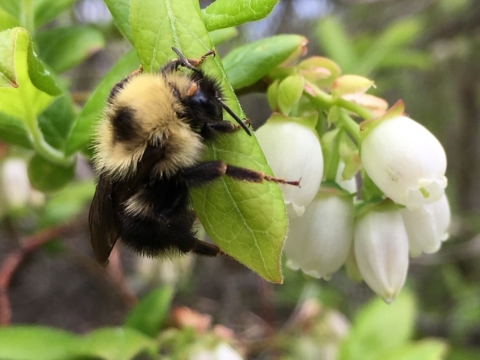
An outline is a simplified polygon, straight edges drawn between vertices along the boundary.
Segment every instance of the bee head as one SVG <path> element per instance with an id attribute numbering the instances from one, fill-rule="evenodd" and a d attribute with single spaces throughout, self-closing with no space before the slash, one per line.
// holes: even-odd
<path id="1" fill-rule="evenodd" d="M 211 86 L 202 86 L 202 83 L 192 82 L 187 91 L 185 102 L 186 107 L 194 118 L 198 118 L 201 122 L 214 120 L 215 121 L 219 121 L 223 120 L 223 108 L 221 103 L 219 100 L 219 95 L 216 89 Z"/>

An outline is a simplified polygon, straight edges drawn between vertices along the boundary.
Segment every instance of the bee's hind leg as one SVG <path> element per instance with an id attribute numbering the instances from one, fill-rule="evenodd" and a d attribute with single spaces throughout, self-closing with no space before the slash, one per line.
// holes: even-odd
<path id="1" fill-rule="evenodd" d="M 180 177 L 191 186 L 200 186 L 214 181 L 224 175 L 226 175 L 234 179 L 248 182 L 261 183 L 265 181 L 273 182 L 281 184 L 285 184 L 300 187 L 300 180 L 295 181 L 291 181 L 274 177 L 255 170 L 229 165 L 222 161 L 211 161 L 201 163 L 193 167 L 186 169 L 181 172 Z"/>

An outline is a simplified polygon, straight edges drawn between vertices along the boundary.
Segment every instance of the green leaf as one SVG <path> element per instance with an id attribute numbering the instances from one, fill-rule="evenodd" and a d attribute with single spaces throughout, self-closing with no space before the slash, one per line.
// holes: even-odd
<path id="1" fill-rule="evenodd" d="M 51 163 L 36 153 L 30 160 L 28 167 L 28 175 L 32 186 L 37 189 L 44 192 L 52 191 L 60 189 L 73 179 L 75 172 L 75 162 L 68 166 L 64 166 Z"/>
<path id="2" fill-rule="evenodd" d="M 61 72 L 78 65 L 94 53 L 104 47 L 105 42 L 101 32 L 88 26 L 69 26 L 71 27 L 54 28 L 37 33 L 35 38 L 38 45 L 39 53 L 40 58 L 44 61 L 56 72 Z"/>
<path id="3" fill-rule="evenodd" d="M 238 0 L 234 1 L 228 0 L 217 0 L 202 10 L 202 17 L 208 30 L 215 30 L 239 25 L 247 22 L 261 19 L 267 16 L 273 9 L 278 2 L 278 0 Z"/>
<path id="4" fill-rule="evenodd" d="M 135 329 L 151 337 L 157 336 L 161 329 L 168 313 L 173 294 L 173 289 L 167 286 L 163 286 L 153 291 L 141 299 L 141 300 L 129 313 L 125 321 L 124 326 Z"/>
<path id="5" fill-rule="evenodd" d="M 1 140 L 14 145 L 18 145 L 27 148 L 31 148 L 31 142 L 29 137 L 29 133 L 26 127 L 22 121 L 17 118 L 11 116 L 4 113 L 0 112 L 0 138 Z"/>
<path id="6" fill-rule="evenodd" d="M 130 43 L 133 43 L 132 33 L 131 30 L 129 18 L 130 18 L 130 0 L 104 0 L 111 13 L 114 20 L 121 33 L 128 39 Z"/>
<path id="7" fill-rule="evenodd" d="M 67 359 L 99 358 L 106 360 L 129 360 L 142 353 L 147 352 L 153 355 L 157 352 L 155 341 L 135 330 L 127 328 L 103 328 L 83 336 L 77 343 L 70 347 Z"/>
<path id="8" fill-rule="evenodd" d="M 221 249 L 268 280 L 274 282 L 282 282 L 280 264 L 281 251 L 286 234 L 286 218 L 285 209 L 280 189 L 276 184 L 265 182 L 261 184 L 246 183 L 223 177 L 210 185 L 192 191 L 193 206 L 207 233 Z M 147 71 L 156 71 L 168 61 L 176 57 L 170 47 L 175 46 L 188 58 L 198 58 L 213 47 L 200 15 L 200 10 L 196 1 L 186 0 L 168 0 L 161 2 L 150 0 L 131 0 L 131 18 L 130 16 L 134 44 L 142 64 Z M 209 160 L 220 159 L 230 164 L 272 174 L 263 154 L 254 136 L 250 137 L 241 130 L 236 133 L 218 137 L 213 143 L 207 143 L 205 158 Z M 223 87 L 226 101 L 233 112 L 242 117 L 241 109 L 228 81 L 218 56 L 207 58 L 201 66 L 205 73 L 218 79 Z"/>
<path id="9" fill-rule="evenodd" d="M 303 36 L 295 35 L 278 35 L 269 38 L 260 40 L 237 48 L 226 55 L 223 61 L 225 70 L 228 76 L 229 81 L 234 89 L 239 89 L 253 84 L 261 79 L 272 70 L 281 64 L 308 42 Z"/>
<path id="10" fill-rule="evenodd" d="M 54 80 L 33 52 L 30 38 L 28 32 L 24 29 L 18 27 L 13 29 L 0 32 L 0 77 L 4 77 L 14 88 L 0 88 L 0 97 L 2 100 L 0 103 L 0 111 L 26 122 L 34 123 L 36 116 L 46 108 L 53 99 L 50 95 L 58 95 L 61 91 L 56 85 Z M 5 80 L 0 82 L 5 84 Z"/>
<path id="11" fill-rule="evenodd" d="M 228 27 L 230 28 L 221 29 L 212 31 L 209 33 L 212 43 L 216 46 L 238 35 L 238 30 L 234 27 Z"/>
<path id="12" fill-rule="evenodd" d="M 15 42 L 16 32 L 11 30 L 8 30 L 0 32 L 0 87 L 18 87 L 15 69 Z"/>
<path id="13" fill-rule="evenodd" d="M 76 339 L 74 335 L 60 330 L 37 326 L 13 326 L 9 327 L 4 327 L 0 328 L 0 359 L 17 360 L 58 360 L 65 359 L 68 352 L 68 348 L 73 344 Z"/>
<path id="14" fill-rule="evenodd" d="M 70 7 L 76 0 L 34 0 L 34 13 L 35 27 L 38 27 L 44 24 L 53 19 L 62 12 Z"/>
<path id="15" fill-rule="evenodd" d="M 74 124 L 67 142 L 66 151 L 67 155 L 71 155 L 77 151 L 83 149 L 91 143 L 94 132 L 95 126 L 102 116 L 103 110 L 106 104 L 107 98 L 113 85 L 119 81 L 139 66 L 139 62 L 135 52 L 132 50 L 123 56 L 105 76 L 101 82 L 94 91 L 78 116 Z"/>
<path id="16" fill-rule="evenodd" d="M 349 333 L 340 346 L 340 360 L 363 359 L 382 359 L 385 354 L 392 349 L 402 346 L 409 340 L 413 333 L 415 316 L 415 301 L 412 294 L 404 290 L 393 304 L 387 305 L 381 300 L 377 298 L 372 301 L 359 311 L 355 320 Z"/>
<path id="17" fill-rule="evenodd" d="M 69 95 L 64 95 L 55 99 L 55 100 L 43 113 L 39 115 L 38 122 L 45 139 L 51 146 L 59 150 L 64 150 L 65 148 L 67 139 L 70 133 L 71 127 L 76 116 L 73 101 Z"/>
<path id="18" fill-rule="evenodd" d="M 439 339 L 424 339 L 417 342 L 404 345 L 399 348 L 392 349 L 389 354 L 381 358 L 384 360 L 440 360 L 445 359 L 446 353 L 447 355 L 448 346 L 446 342 Z"/>

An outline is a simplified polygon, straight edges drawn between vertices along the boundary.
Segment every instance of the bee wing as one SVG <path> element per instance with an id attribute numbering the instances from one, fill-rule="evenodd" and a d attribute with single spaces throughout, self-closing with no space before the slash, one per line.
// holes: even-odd
<path id="1" fill-rule="evenodd" d="M 102 174 L 99 179 L 90 209 L 89 218 L 91 241 L 92 246 L 95 257 L 98 262 L 103 265 L 107 265 L 109 256 L 119 236 L 119 232 L 115 223 L 112 195 L 113 184 L 105 174 Z"/>

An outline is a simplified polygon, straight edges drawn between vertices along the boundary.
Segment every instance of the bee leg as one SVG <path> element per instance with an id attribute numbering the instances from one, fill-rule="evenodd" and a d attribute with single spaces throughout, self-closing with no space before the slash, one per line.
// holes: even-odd
<path id="1" fill-rule="evenodd" d="M 205 123 L 202 127 L 200 135 L 205 139 L 212 139 L 216 133 L 232 133 L 241 128 L 239 125 L 236 125 L 228 121 L 213 121 Z"/>
<path id="2" fill-rule="evenodd" d="M 234 179 L 243 181 L 259 183 L 266 181 L 296 186 L 300 188 L 300 180 L 294 181 L 290 181 L 283 179 L 276 178 L 254 170 L 228 165 L 222 161 L 212 161 L 210 162 L 204 162 L 185 170 L 180 174 L 181 178 L 191 186 L 200 186 L 211 182 L 217 179 L 222 175 L 226 175 Z"/>
<path id="3" fill-rule="evenodd" d="M 232 178 L 243 181 L 260 183 L 264 181 L 274 182 L 280 184 L 291 185 L 301 187 L 300 184 L 301 179 L 295 181 L 291 181 L 270 176 L 264 173 L 250 169 L 238 167 L 227 164 L 226 175 Z"/>
<path id="4" fill-rule="evenodd" d="M 194 248 L 190 251 L 198 255 L 213 257 L 217 256 L 219 254 L 223 254 L 223 253 L 216 245 L 205 242 L 200 240 L 196 240 L 194 244 Z"/>
<path id="5" fill-rule="evenodd" d="M 108 100 L 111 104 L 112 101 L 121 89 L 134 77 L 142 73 L 143 71 L 143 67 L 141 66 L 136 70 L 134 71 L 129 74 L 124 78 L 115 84 L 112 88 L 109 95 Z"/>
<path id="6" fill-rule="evenodd" d="M 214 50 L 210 50 L 199 58 L 197 59 L 187 59 L 177 48 L 173 47 L 172 46 L 172 50 L 178 55 L 178 59 L 173 61 L 178 61 L 179 65 L 183 66 L 191 70 L 196 71 L 197 71 L 196 67 L 199 67 L 207 57 L 211 55 L 215 56 L 215 52 Z"/>
<path id="7" fill-rule="evenodd" d="M 179 174 L 181 179 L 185 181 L 189 186 L 200 186 L 211 182 L 217 179 L 226 173 L 227 166 L 224 162 L 220 161 L 211 161 L 209 162 L 204 162 L 190 168 L 184 170 Z"/>
<path id="8" fill-rule="evenodd" d="M 165 65 L 161 70 L 162 75 L 165 76 L 166 73 L 172 72 L 177 70 L 180 65 L 186 68 L 195 72 L 199 72 L 198 68 L 209 55 L 215 55 L 215 52 L 212 50 L 203 55 L 198 59 L 188 59 L 176 48 L 172 47 L 172 50 L 177 54 L 179 58 L 172 60 Z"/>

